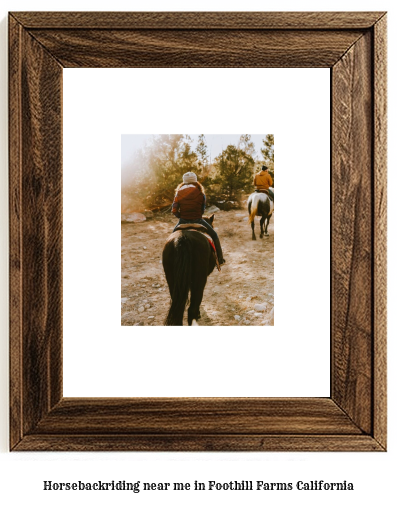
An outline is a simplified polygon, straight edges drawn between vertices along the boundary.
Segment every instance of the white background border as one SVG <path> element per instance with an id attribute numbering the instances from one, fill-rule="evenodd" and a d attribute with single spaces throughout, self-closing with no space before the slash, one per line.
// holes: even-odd
<path id="1" fill-rule="evenodd" d="M 329 396 L 330 328 L 330 69 L 64 69 L 64 199 L 63 212 L 64 312 L 64 396 L 143 396 L 220 397 L 247 396 L 256 397 Z M 127 327 L 120 324 L 120 157 L 121 133 L 228 133 L 275 133 L 275 151 L 277 207 L 275 214 L 275 326 L 245 328 L 236 326 L 191 328 Z M 250 228 L 247 222 L 247 262 L 259 261 L 262 240 L 257 241 L 252 249 Z M 162 277 L 161 250 L 149 261 Z M 222 273 L 214 272 L 211 277 L 221 281 Z M 236 217 L 230 212 L 231 225 Z M 167 308 L 160 308 L 165 318 Z"/>

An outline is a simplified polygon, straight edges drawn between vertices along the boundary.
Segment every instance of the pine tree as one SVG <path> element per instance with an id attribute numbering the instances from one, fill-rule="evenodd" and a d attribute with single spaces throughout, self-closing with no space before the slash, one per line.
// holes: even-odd
<path id="1" fill-rule="evenodd" d="M 269 168 L 269 172 L 274 180 L 274 135 L 269 133 L 263 141 L 262 139 L 263 145 L 261 151 L 263 158 L 263 163 Z"/>
<path id="2" fill-rule="evenodd" d="M 238 193 L 248 189 L 252 181 L 253 170 L 255 162 L 251 155 L 247 153 L 243 150 L 233 145 L 229 145 L 215 160 L 215 164 L 216 175 L 214 179 L 215 183 L 219 184 L 228 199 L 232 199 L 238 196 Z"/>
<path id="3" fill-rule="evenodd" d="M 129 174 L 123 176 L 123 202 L 131 201 L 131 205 L 146 208 L 151 208 L 164 205 L 172 202 L 177 185 L 182 182 L 183 173 L 197 170 L 197 153 L 191 149 L 192 139 L 187 135 L 160 135 L 154 137 L 148 145 L 137 153 L 131 165 Z"/>
<path id="4" fill-rule="evenodd" d="M 155 138 L 150 150 L 148 163 L 149 171 L 153 174 L 152 183 L 151 202 L 159 203 L 162 201 L 172 201 L 176 186 L 182 182 L 182 177 L 184 173 L 195 170 L 197 166 L 197 154 L 191 149 L 191 137 L 182 135 L 162 135 Z"/>
<path id="5" fill-rule="evenodd" d="M 251 135 L 249 134 L 244 134 L 240 136 L 238 147 L 238 148 L 242 150 L 247 154 L 254 158 L 255 154 L 255 146 L 253 142 L 251 140 Z"/>
<path id="6" fill-rule="evenodd" d="M 211 184 L 210 172 L 211 168 L 210 165 L 208 148 L 206 142 L 204 134 L 198 136 L 198 141 L 196 149 L 197 157 L 197 175 L 200 181 L 205 187 Z"/>

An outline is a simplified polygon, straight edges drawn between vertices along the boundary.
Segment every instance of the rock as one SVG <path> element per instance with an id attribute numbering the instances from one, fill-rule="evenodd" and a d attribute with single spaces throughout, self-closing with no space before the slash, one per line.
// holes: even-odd
<path id="1" fill-rule="evenodd" d="M 243 218 L 243 221 L 248 221 L 248 217 L 244 217 L 246 218 Z"/>
<path id="2" fill-rule="evenodd" d="M 138 312 L 140 313 L 144 312 L 145 308 L 142 306 L 138 308 Z"/>
<path id="3" fill-rule="evenodd" d="M 121 298 L 121 304 L 125 304 L 129 299 L 128 297 L 123 297 L 125 298 Z"/>
<path id="4" fill-rule="evenodd" d="M 154 216 L 154 215 L 153 211 L 149 210 L 145 210 L 143 213 L 143 215 L 147 218 L 153 218 Z"/>
<path id="5" fill-rule="evenodd" d="M 269 325 L 274 325 L 274 307 L 273 307 L 269 314 L 268 318 L 269 320 Z"/>
<path id="6" fill-rule="evenodd" d="M 139 323 L 135 323 L 134 326 L 142 326 L 146 325 L 142 322 L 137 322 Z"/>
<path id="7" fill-rule="evenodd" d="M 205 209 L 205 214 L 210 214 L 215 213 L 221 210 L 217 207 L 213 205 Z"/>
<path id="8" fill-rule="evenodd" d="M 216 201 L 217 206 L 221 209 L 227 211 L 228 211 L 234 208 L 235 209 L 239 208 L 239 206 L 238 202 L 234 201 L 228 201 L 222 200 L 220 201 Z"/>
<path id="9" fill-rule="evenodd" d="M 267 316 L 267 318 L 262 321 L 262 325 L 269 326 L 273 326 L 274 324 L 274 306 Z"/>
<path id="10" fill-rule="evenodd" d="M 263 317 L 263 314 L 260 312 L 256 312 L 255 311 L 254 316 L 259 317 Z"/>
<path id="11" fill-rule="evenodd" d="M 128 312 L 121 316 L 121 321 L 122 323 L 127 322 L 134 323 L 135 321 L 134 316 L 134 312 Z"/>
<path id="12" fill-rule="evenodd" d="M 156 317 L 152 316 L 149 316 L 146 318 L 150 319 L 154 319 Z"/>
<path id="13" fill-rule="evenodd" d="M 239 217 L 244 217 L 245 215 L 246 214 L 238 213 L 234 216 Z"/>
<path id="14" fill-rule="evenodd" d="M 229 211 L 229 210 L 239 208 L 239 204 L 237 202 L 233 201 L 227 201 L 224 205 L 224 210 Z"/>
<path id="15" fill-rule="evenodd" d="M 141 222 L 146 221 L 146 218 L 144 214 L 140 213 L 124 213 L 126 214 L 121 214 L 121 222 L 124 223 L 137 223 Z"/>
<path id="16" fill-rule="evenodd" d="M 150 304 L 145 304 L 145 309 L 148 309 L 152 306 Z"/>
<path id="17" fill-rule="evenodd" d="M 257 312 L 262 312 L 266 310 L 267 308 L 267 304 L 265 303 L 261 303 L 263 304 L 255 304 L 254 306 L 254 310 Z"/>
<path id="18" fill-rule="evenodd" d="M 238 315 L 235 315 L 234 318 L 234 319 L 238 321 L 242 318 Z"/>

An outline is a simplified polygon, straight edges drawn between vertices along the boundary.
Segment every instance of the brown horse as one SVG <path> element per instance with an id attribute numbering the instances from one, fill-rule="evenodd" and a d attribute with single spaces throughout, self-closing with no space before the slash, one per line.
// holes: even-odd
<path id="1" fill-rule="evenodd" d="M 163 249 L 162 262 L 172 301 L 165 322 L 165 326 L 183 326 L 183 317 L 190 291 L 190 304 L 188 310 L 188 325 L 198 325 L 197 321 L 200 317 L 200 308 L 207 279 L 212 272 L 216 264 L 212 249 L 206 237 L 199 232 L 178 230 L 170 235 Z M 215 215 L 202 217 L 212 226 Z"/>

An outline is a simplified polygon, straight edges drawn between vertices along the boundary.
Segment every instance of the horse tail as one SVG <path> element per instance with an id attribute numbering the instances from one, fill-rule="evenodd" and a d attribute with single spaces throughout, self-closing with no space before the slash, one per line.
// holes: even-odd
<path id="1" fill-rule="evenodd" d="M 257 214 L 257 200 L 252 199 L 252 200 L 249 201 L 248 205 L 249 221 L 250 223 L 254 222 L 256 214 Z"/>
<path id="2" fill-rule="evenodd" d="M 250 199 L 248 202 L 248 213 L 250 216 L 251 212 L 252 202 Z"/>
<path id="3" fill-rule="evenodd" d="M 170 326 L 183 325 L 183 317 L 191 284 L 192 256 L 192 245 L 187 235 L 181 234 L 174 243 L 174 279 L 173 288 L 171 296 L 172 300 L 168 314 L 165 321 L 165 326 Z"/>

